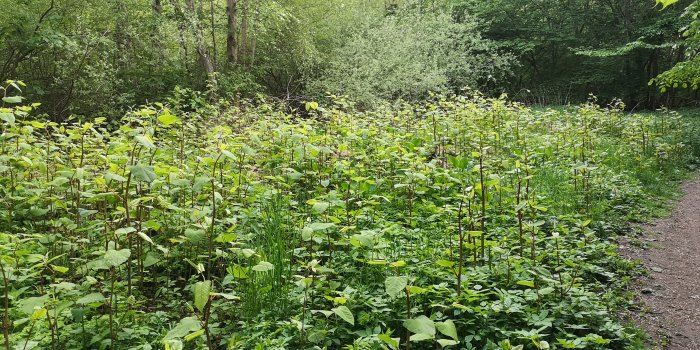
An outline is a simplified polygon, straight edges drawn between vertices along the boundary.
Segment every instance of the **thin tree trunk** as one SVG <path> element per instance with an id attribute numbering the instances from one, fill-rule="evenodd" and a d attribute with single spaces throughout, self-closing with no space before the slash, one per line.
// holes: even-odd
<path id="1" fill-rule="evenodd" d="M 258 4 L 258 0 L 253 0 L 254 5 L 253 10 L 253 28 L 251 37 L 250 50 L 250 54 L 249 67 L 252 67 L 254 65 L 256 49 L 257 39 L 258 20 L 259 10 L 259 6 L 254 6 Z"/>
<path id="2" fill-rule="evenodd" d="M 186 16 L 180 7 L 178 1 L 180 0 L 170 0 L 170 1 L 174 8 L 177 15 L 180 16 L 180 20 L 177 21 L 177 25 L 179 33 L 179 42 L 181 47 L 183 51 L 183 60 L 185 64 L 185 70 L 189 73 L 189 64 L 188 62 L 189 52 L 186 39 L 185 28 Z"/>
<path id="3" fill-rule="evenodd" d="M 249 13 L 248 0 L 240 0 L 243 1 L 242 8 L 241 34 L 240 43 L 241 47 L 240 52 L 242 56 L 242 62 L 245 66 L 248 58 L 248 31 Z"/>
<path id="4" fill-rule="evenodd" d="M 186 2 L 189 14 L 188 22 L 194 35 L 196 48 L 201 62 L 207 76 L 210 77 L 214 72 L 214 67 L 211 58 L 207 49 L 201 27 L 198 20 L 194 2 L 194 0 L 186 0 Z"/>
<path id="5" fill-rule="evenodd" d="M 153 44 L 155 48 L 158 53 L 159 59 L 156 63 L 156 67 L 159 67 L 161 62 L 164 62 L 165 58 L 164 48 L 164 44 L 161 39 L 160 26 L 161 20 L 162 20 L 161 16 L 162 10 L 162 4 L 161 0 L 153 0 L 151 4 L 152 9 L 155 17 L 156 18 L 154 27 L 152 29 L 151 39 Z"/>
<path id="6" fill-rule="evenodd" d="M 214 4 L 214 0 L 210 0 L 210 22 L 212 42 L 212 50 L 213 52 L 212 57 L 214 68 L 215 70 L 217 66 L 217 59 L 218 53 L 216 40 L 215 19 Z"/>
<path id="7" fill-rule="evenodd" d="M 227 0 L 227 14 L 228 20 L 227 43 L 227 54 L 228 62 L 232 65 L 237 64 L 238 58 L 238 45 L 236 36 L 237 26 L 237 0 Z"/>

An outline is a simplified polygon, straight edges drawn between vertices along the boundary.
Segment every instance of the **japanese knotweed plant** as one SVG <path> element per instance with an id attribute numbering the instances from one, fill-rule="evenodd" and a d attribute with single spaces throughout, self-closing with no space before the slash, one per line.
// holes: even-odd
<path id="1" fill-rule="evenodd" d="M 636 335 L 611 315 L 613 297 L 599 293 L 617 286 L 622 272 L 609 236 L 625 219 L 651 212 L 654 200 L 680 178 L 700 149 L 690 132 L 698 127 L 675 113 L 628 115 L 617 105 L 602 107 L 592 103 L 555 110 L 536 110 L 505 100 L 471 96 L 433 96 L 418 105 L 400 101 L 359 112 L 344 98 L 309 105 L 310 119 L 289 116 L 281 106 L 247 103 L 227 109 L 221 104 L 187 113 L 178 105 L 155 104 L 139 108 L 117 121 L 77 118 L 55 123 L 19 98 L 20 82 L 3 84 L 3 103 L 0 109 L 0 289 L 4 348 L 194 348 L 405 349 L 462 348 L 471 349 L 626 348 Z"/>

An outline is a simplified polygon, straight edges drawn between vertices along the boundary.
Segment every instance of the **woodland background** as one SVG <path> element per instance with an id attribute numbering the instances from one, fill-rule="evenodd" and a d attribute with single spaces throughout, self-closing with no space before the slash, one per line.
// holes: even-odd
<path id="1" fill-rule="evenodd" d="M 531 1 L 509 0 L 480 1 L 468 0 L 177 0 L 0 0 L 0 7 L 12 10 L 0 12 L 0 81 L 20 78 L 28 84 L 25 97 L 42 103 L 41 110 L 57 119 L 72 114 L 93 114 L 117 116 L 135 106 L 169 97 L 198 101 L 193 91 L 208 91 L 199 97 L 232 101 L 242 98 L 268 96 L 289 102 L 292 108 L 306 101 L 321 98 L 329 93 L 351 95 L 360 106 L 371 107 L 383 99 L 421 99 L 430 92 L 459 92 L 466 87 L 496 96 L 504 93 L 518 101 L 541 104 L 564 104 L 585 101 L 591 92 L 604 102 L 616 97 L 623 99 L 629 108 L 651 108 L 692 104 L 698 100 L 695 92 L 671 88 L 663 93 L 649 81 L 688 57 L 690 51 L 681 31 L 691 23 L 692 14 L 681 15 L 692 1 L 684 0 L 663 10 L 648 0 L 597 0 Z"/>

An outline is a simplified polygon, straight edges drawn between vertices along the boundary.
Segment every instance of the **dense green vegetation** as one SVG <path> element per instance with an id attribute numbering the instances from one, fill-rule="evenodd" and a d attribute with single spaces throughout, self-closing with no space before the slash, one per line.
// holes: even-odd
<path id="1" fill-rule="evenodd" d="M 462 0 L 138 0 L 110 1 L 0 0 L 0 41 L 0 233 L 0 349 L 406 349 L 644 349 L 645 332 L 619 318 L 620 310 L 635 306 L 626 290 L 636 265 L 618 256 L 614 239 L 630 231 L 629 223 L 661 215 L 680 182 L 700 165 L 700 120 L 696 108 L 668 109 L 695 105 L 700 81 L 698 0 L 650 0 L 484 1 Z"/>
<path id="2" fill-rule="evenodd" d="M 34 114 L 35 105 L 20 106 L 14 83 L 6 86 L 0 138 L 0 236 L 5 317 L 11 322 L 4 335 L 7 348 L 218 349 L 429 349 L 440 347 L 467 349 L 606 349 L 639 348 L 642 338 L 615 318 L 615 309 L 623 300 L 613 287 L 623 285 L 630 264 L 617 257 L 611 238 L 630 220 L 645 218 L 656 208 L 655 200 L 668 191 L 700 154 L 698 124 L 675 113 L 625 114 L 620 103 L 603 109 L 593 103 L 557 110 L 535 110 L 503 100 L 478 97 L 434 96 L 420 104 L 384 104 L 369 112 L 357 111 L 342 97 L 327 106 L 308 102 L 309 119 L 291 117 L 273 105 L 263 104 L 229 108 L 211 105 L 193 112 L 161 104 L 144 107 L 111 124 L 104 119 L 55 123 Z"/>

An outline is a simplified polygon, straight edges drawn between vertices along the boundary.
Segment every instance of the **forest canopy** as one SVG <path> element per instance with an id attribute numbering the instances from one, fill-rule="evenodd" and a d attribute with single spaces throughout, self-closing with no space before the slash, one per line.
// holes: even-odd
<path id="1" fill-rule="evenodd" d="M 384 99 L 425 97 L 428 92 L 458 92 L 467 87 L 497 96 L 504 93 L 522 102 L 556 104 L 584 101 L 591 92 L 604 102 L 621 97 L 629 106 L 650 107 L 693 103 L 697 82 L 686 77 L 697 76 L 696 47 L 697 25 L 691 25 L 698 6 L 689 0 L 659 2 L 656 8 L 651 0 L 600 1 L 578 0 L 556 1 L 393 0 L 379 1 L 353 0 L 139 0 L 109 1 L 1 0 L 0 27 L 0 81 L 20 78 L 28 84 L 25 94 L 42 103 L 41 110 L 56 116 L 91 114 L 118 115 L 129 108 L 173 96 L 176 88 L 205 92 L 211 98 L 233 99 L 265 95 L 287 101 L 317 100 L 329 94 L 351 94 L 356 101 L 368 105 Z"/>

